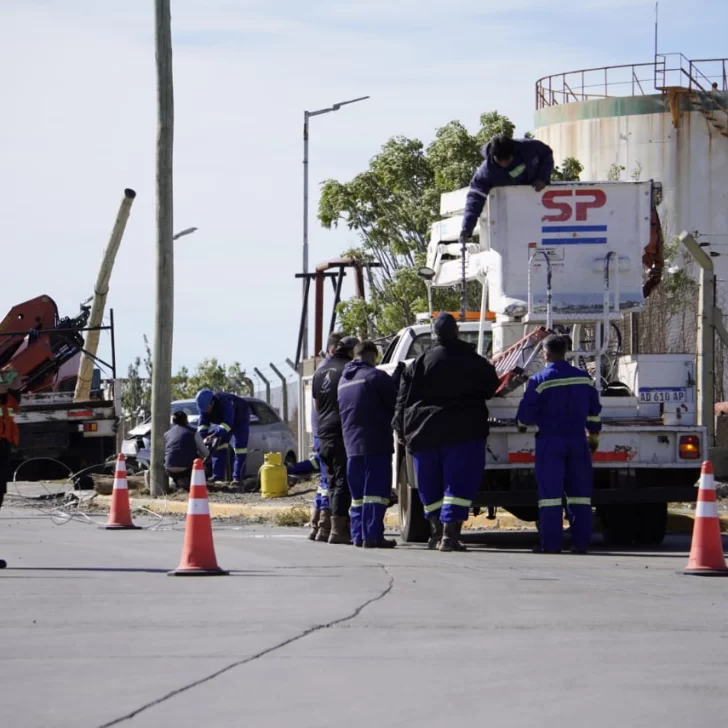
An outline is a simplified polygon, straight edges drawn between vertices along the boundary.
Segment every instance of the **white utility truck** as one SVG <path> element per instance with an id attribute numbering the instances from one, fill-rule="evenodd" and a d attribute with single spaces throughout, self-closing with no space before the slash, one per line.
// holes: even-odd
<path id="1" fill-rule="evenodd" d="M 464 281 L 479 281 L 483 287 L 481 310 L 460 323 L 461 335 L 494 363 L 502 382 L 498 395 L 488 403 L 491 419 L 484 477 L 473 510 L 504 508 L 527 522 L 538 519 L 536 484 L 534 474 L 535 428 L 519 433 L 515 414 L 529 376 L 543 367 L 542 341 L 552 331 L 571 338 L 570 360 L 590 373 L 601 393 L 603 429 L 599 449 L 594 455 L 594 503 L 607 543 L 661 544 L 665 534 L 668 502 L 696 500 L 695 486 L 707 444 L 705 430 L 696 424 L 696 363 L 694 354 L 622 355 L 620 325 L 626 317 L 645 309 L 644 267 L 655 239 L 656 205 L 661 191 L 659 184 L 649 182 L 557 183 L 538 194 L 530 187 L 495 188 L 490 194 L 474 241 L 463 248 L 458 241 L 467 189 L 445 194 L 440 201 L 443 220 L 433 225 L 426 270 L 433 287 L 457 287 Z M 402 537 L 407 542 L 425 541 L 430 533 L 417 492 L 411 456 L 396 444 L 394 459 L 394 487 L 398 490 Z M 381 367 L 388 371 L 424 352 L 431 343 L 430 323 L 418 323 L 398 333 L 386 350 Z"/>

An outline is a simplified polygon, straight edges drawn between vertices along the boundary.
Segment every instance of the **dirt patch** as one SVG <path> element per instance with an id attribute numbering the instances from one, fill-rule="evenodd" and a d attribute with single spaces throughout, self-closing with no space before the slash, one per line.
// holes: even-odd
<path id="1" fill-rule="evenodd" d="M 255 490 L 257 483 L 256 478 L 248 478 L 240 486 L 233 486 L 229 484 L 208 484 L 208 498 L 210 502 L 221 503 L 234 503 L 251 505 L 272 504 L 295 506 L 309 506 L 319 486 L 318 476 L 306 480 L 297 478 L 289 478 L 289 486 L 288 495 L 280 498 L 263 498 L 260 492 Z M 135 495 L 148 495 L 149 491 L 143 475 L 133 475 L 127 477 L 128 487 Z M 101 495 L 111 495 L 113 488 L 113 476 L 94 476 L 94 490 Z M 165 497 L 168 501 L 183 502 L 188 499 L 188 491 L 181 490 L 168 493 Z"/>

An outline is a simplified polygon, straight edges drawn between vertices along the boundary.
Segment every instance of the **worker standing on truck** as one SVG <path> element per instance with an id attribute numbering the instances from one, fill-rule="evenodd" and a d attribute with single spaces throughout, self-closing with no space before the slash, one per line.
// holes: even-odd
<path id="1" fill-rule="evenodd" d="M 320 444 L 318 434 L 318 413 L 314 407 L 311 413 L 311 422 L 314 454 L 320 475 L 320 480 L 311 513 L 309 540 L 328 542 L 331 530 L 331 510 L 328 481 L 325 467 L 322 467 L 320 455 Z M 317 370 L 326 365 L 334 356 L 336 347 L 345 335 L 337 332 L 332 332 L 327 341 L 327 350 L 322 360 L 317 366 Z"/>
<path id="2" fill-rule="evenodd" d="M 205 445 L 200 434 L 189 424 L 186 412 L 182 410 L 173 413 L 172 426 L 165 434 L 165 471 L 168 477 L 173 480 L 176 488 L 189 491 L 193 466 L 195 459 L 200 458 L 204 460 L 209 456 L 209 451 Z"/>
<path id="3" fill-rule="evenodd" d="M 478 355 L 474 346 L 459 339 L 458 325 L 452 315 L 442 312 L 434 322 L 435 345 L 415 360 L 402 376 L 397 401 L 393 425 L 413 457 L 419 495 L 431 525 L 430 548 L 442 551 L 465 551 L 466 547 L 459 542 L 462 525 L 467 518 L 485 470 L 486 440 L 488 433 L 488 410 L 485 402 L 496 393 L 499 383 L 495 368 L 484 358 Z"/>
<path id="4" fill-rule="evenodd" d="M 547 367 L 529 379 L 525 394 L 519 406 L 517 416 L 519 426 L 523 431 L 525 425 L 537 425 L 535 465 L 539 501 L 540 543 L 533 551 L 543 553 L 559 553 L 562 548 L 562 500 L 565 494 L 572 536 L 572 553 L 586 553 L 591 542 L 592 526 L 591 496 L 593 484 L 591 454 L 597 451 L 601 429 L 601 406 L 598 393 L 592 380 L 586 372 L 570 365 L 566 360 L 567 342 L 564 337 L 551 335 L 544 343 Z"/>
<path id="5" fill-rule="evenodd" d="M 245 475 L 250 421 L 250 408 L 246 400 L 234 394 L 221 392 L 214 393 L 207 388 L 198 392 L 195 398 L 199 414 L 198 431 L 210 446 L 215 439 L 215 444 L 212 453 L 212 482 L 223 481 L 225 477 L 229 444 L 231 440 L 234 448 L 233 485 L 239 485 Z M 210 430 L 211 424 L 218 426 Z"/>
<path id="6" fill-rule="evenodd" d="M 384 538 L 384 517 L 390 501 L 392 474 L 393 437 L 392 422 L 397 394 L 394 378 L 376 367 L 379 352 L 373 341 L 363 341 L 356 346 L 353 361 L 345 366 L 338 388 L 338 401 L 347 460 L 347 478 L 352 500 L 351 511 L 351 537 L 354 545 L 366 548 L 394 548 L 397 542 Z"/>
<path id="7" fill-rule="evenodd" d="M 10 389 L 0 394 L 0 509 L 7 491 L 7 484 L 10 474 L 10 465 L 13 448 L 18 447 L 20 441 L 19 430 L 15 417 L 19 410 L 19 405 L 21 398 L 21 393 L 17 390 Z M 6 568 L 6 562 L 0 559 L 0 568 Z"/>
<path id="8" fill-rule="evenodd" d="M 465 209 L 460 238 L 461 242 L 471 237 L 481 215 L 488 195 L 492 188 L 513 185 L 532 185 L 537 192 L 541 191 L 550 183 L 554 165 L 553 152 L 549 146 L 535 139 L 526 139 L 514 140 L 502 134 L 497 134 L 481 150 L 484 161 L 472 177 L 466 200 Z"/>
<path id="9" fill-rule="evenodd" d="M 347 544 L 351 543 L 349 523 L 349 511 L 351 499 L 346 476 L 347 460 L 338 401 L 338 387 L 344 368 L 353 359 L 353 352 L 359 341 L 355 337 L 347 336 L 341 339 L 336 346 L 333 357 L 315 373 L 312 384 L 314 409 L 318 412 L 318 431 L 320 455 L 325 468 L 328 481 L 332 524 L 328 544 Z"/>

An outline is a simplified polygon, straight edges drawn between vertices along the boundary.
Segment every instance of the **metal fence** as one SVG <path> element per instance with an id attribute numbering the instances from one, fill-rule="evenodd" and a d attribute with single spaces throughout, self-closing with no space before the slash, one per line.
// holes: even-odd
<path id="1" fill-rule="evenodd" d="M 536 84 L 536 108 L 540 109 L 562 104 L 614 97 L 647 95 L 661 92 L 673 87 L 706 93 L 715 92 L 728 93 L 728 59 L 702 59 L 690 60 L 680 53 L 658 54 L 653 62 L 591 68 L 551 75 L 538 80 Z"/>

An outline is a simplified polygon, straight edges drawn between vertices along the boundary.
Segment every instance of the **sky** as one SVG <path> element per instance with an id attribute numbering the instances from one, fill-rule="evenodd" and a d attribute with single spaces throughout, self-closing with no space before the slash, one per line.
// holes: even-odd
<path id="1" fill-rule="evenodd" d="M 285 357 L 295 358 L 302 288 L 294 276 L 302 267 L 302 122 L 304 109 L 320 109 L 342 100 L 370 94 L 370 100 L 312 119 L 310 141 L 310 265 L 338 256 L 357 243 L 356 235 L 345 229 L 324 231 L 316 219 L 319 184 L 329 178 L 345 181 L 362 171 L 389 136 L 403 135 L 429 142 L 438 127 L 456 118 L 475 131 L 481 111 L 497 110 L 515 121 L 518 136 L 533 127 L 534 85 L 539 77 L 576 69 L 651 61 L 654 49 L 654 3 L 631 0 L 346 0 L 172 0 L 175 120 L 174 159 L 174 230 L 196 226 L 199 230 L 175 243 L 174 371 L 211 356 L 271 375 L 270 361 L 286 372 Z M 125 187 L 138 192 L 112 275 L 107 307 L 114 307 L 119 375 L 143 349 L 143 335 L 153 338 L 156 264 L 155 191 L 156 103 L 153 0 L 0 0 L 0 65 L 3 69 L 0 123 L 0 205 L 4 256 L 13 263 L 2 284 L 2 308 L 47 293 L 58 303 L 61 316 L 73 316 L 93 289 L 102 255 Z M 728 3 L 723 0 L 691 0 L 660 1 L 660 52 L 681 52 L 691 59 L 727 56 Z"/>

